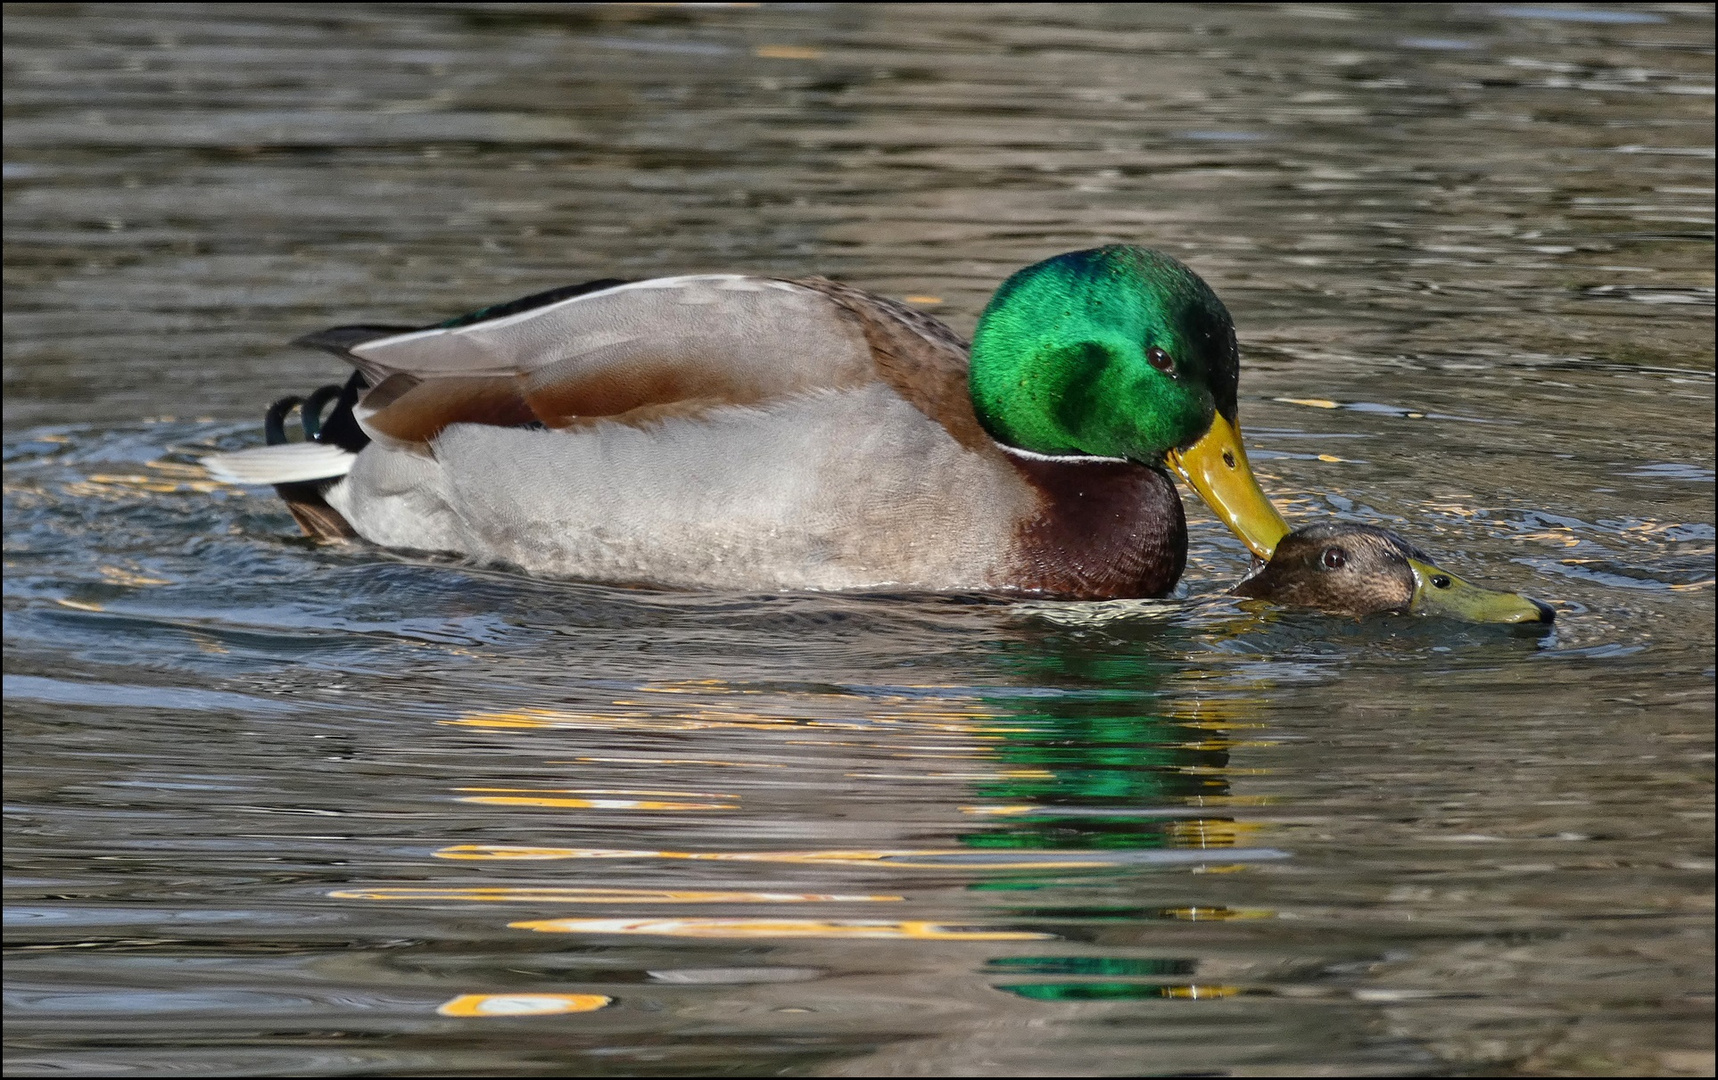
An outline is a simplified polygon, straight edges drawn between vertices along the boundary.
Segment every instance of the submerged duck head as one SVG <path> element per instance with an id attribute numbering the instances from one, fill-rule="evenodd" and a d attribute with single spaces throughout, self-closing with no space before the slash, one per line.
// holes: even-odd
<path id="1" fill-rule="evenodd" d="M 1242 447 L 1237 420 L 1238 349 L 1232 320 L 1221 300 L 1192 270 L 1169 256 L 1136 246 L 1114 245 L 1056 256 L 1018 271 L 999 288 L 979 320 L 971 348 L 970 387 L 975 411 L 986 430 L 1002 445 L 1041 456 L 1121 459 L 1176 471 L 1258 557 L 1268 559 L 1288 528 L 1256 484 Z"/>
<path id="2" fill-rule="evenodd" d="M 1341 614 L 1361 615 L 1386 612 L 1436 615 L 1484 623 L 1552 623 L 1555 613 L 1549 606 L 1519 595 L 1482 589 L 1434 565 L 1430 557 L 1390 530 L 1351 523 L 1317 523 L 1282 537 L 1270 562 L 1231 590 L 1236 595 Z"/>

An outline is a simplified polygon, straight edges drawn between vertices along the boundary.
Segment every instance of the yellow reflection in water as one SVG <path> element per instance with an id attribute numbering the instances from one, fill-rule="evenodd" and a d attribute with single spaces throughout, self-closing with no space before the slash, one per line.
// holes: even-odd
<path id="1" fill-rule="evenodd" d="M 705 694 L 710 693 L 759 695 L 762 691 L 746 688 L 736 688 L 719 679 L 693 679 L 667 683 L 660 683 L 638 688 L 640 692 L 667 694 Z"/>
<path id="2" fill-rule="evenodd" d="M 435 900 L 501 902 L 600 903 L 754 903 L 843 902 L 890 902 L 904 900 L 902 896 L 859 894 L 824 894 L 734 891 L 603 888 L 516 887 L 410 887 L 336 890 L 328 894 L 331 898 L 386 901 L 405 900 Z"/>
<path id="3" fill-rule="evenodd" d="M 171 580 L 151 577 L 115 566 L 102 565 L 97 570 L 105 580 L 116 584 L 132 586 L 163 585 L 174 584 Z"/>
<path id="4" fill-rule="evenodd" d="M 726 810 L 737 809 L 738 796 L 718 793 L 614 789 L 555 789 L 464 787 L 455 790 L 469 792 L 513 793 L 461 796 L 458 801 L 486 805 L 507 805 L 614 810 Z M 735 800 L 729 803 L 703 803 L 614 797 L 614 796 L 688 796 L 700 798 Z"/>
<path id="5" fill-rule="evenodd" d="M 857 779 L 875 779 L 926 782 L 955 780 L 998 781 L 1013 779 L 1054 779 L 1055 774 L 1046 770 L 1032 769 L 1000 769 L 992 771 L 933 771 L 916 773 L 902 772 L 855 771 L 841 774 L 846 778 Z"/>
<path id="6" fill-rule="evenodd" d="M 147 467 L 159 473 L 169 476 L 187 480 L 202 480 L 207 478 L 206 470 L 202 466 L 185 463 L 171 462 L 161 459 L 156 459 L 147 463 Z"/>
<path id="7" fill-rule="evenodd" d="M 556 933 L 609 933 L 705 938 L 761 938 L 794 937 L 987 941 L 1048 939 L 1054 935 L 1033 932 L 967 929 L 923 921 L 886 922 L 863 920 L 828 921 L 691 918 L 683 919 L 559 919 L 508 923 L 510 928 Z"/>
<path id="8" fill-rule="evenodd" d="M 1212 819 L 1176 820 L 1166 826 L 1167 833 L 1175 842 L 1175 846 L 1183 848 L 1218 848 L 1238 846 L 1238 842 L 1247 834 L 1257 831 L 1265 827 L 1263 823 Z"/>
<path id="9" fill-rule="evenodd" d="M 549 760 L 545 764 L 554 765 L 603 763 L 659 766 L 674 765 L 703 765 L 734 768 L 785 768 L 783 763 L 753 762 L 741 762 L 712 759 L 660 758 L 654 757 L 606 757 L 584 756 L 567 760 Z"/>
<path id="10" fill-rule="evenodd" d="M 736 807 L 726 804 L 686 803 L 645 800 L 509 796 L 464 796 L 457 801 L 474 804 L 598 809 L 607 810 L 640 810 L 663 811 L 728 810 Z"/>
<path id="11" fill-rule="evenodd" d="M 1242 987 L 1213 985 L 1190 985 L 1177 986 L 1173 985 L 1161 987 L 1160 993 L 1162 997 L 1194 1000 L 1235 996 L 1243 992 Z"/>
<path id="12" fill-rule="evenodd" d="M 629 712 L 616 714 L 536 708 L 512 711 L 474 713 L 452 720 L 437 721 L 444 725 L 489 728 L 520 728 L 539 729 L 594 728 L 608 730 L 686 731 L 731 728 L 766 728 L 786 726 L 853 727 L 860 725 L 791 717 L 776 717 L 750 712 L 709 709 L 697 713 L 665 716 L 642 714 L 635 710 L 646 707 L 638 702 L 616 701 L 615 706 Z"/>
<path id="13" fill-rule="evenodd" d="M 537 708 L 475 711 L 440 723 L 456 726 L 505 729 L 592 728 L 606 730 L 674 731 L 803 727 L 860 730 L 883 725 L 912 724 L 919 733 L 935 738 L 942 732 L 966 738 L 1000 737 L 1020 728 L 986 728 L 983 724 L 996 718 L 991 710 L 969 698 L 892 696 L 883 698 L 850 696 L 766 694 L 709 680 L 641 686 L 628 696 L 586 709 Z"/>
<path id="14" fill-rule="evenodd" d="M 974 858 L 973 848 L 879 850 L 844 850 L 761 852 L 681 852 L 645 850 L 529 847 L 504 845 L 456 845 L 435 851 L 434 857 L 459 860 L 525 860 L 653 858 L 690 860 L 817 864 L 863 864 L 902 868 L 996 870 L 1085 868 L 1116 866 L 1120 859 L 1106 858 L 1102 852 L 1070 852 L 1058 858 L 1054 852 L 1042 852 L 1050 858 L 987 861 Z"/>
<path id="15" fill-rule="evenodd" d="M 1184 742 L 1177 744 L 1180 749 L 1195 751 L 1226 751 L 1239 748 L 1267 748 L 1279 745 L 1275 740 L 1238 740 L 1219 738 Z"/>
<path id="16" fill-rule="evenodd" d="M 147 465 L 165 476 L 96 473 L 64 485 L 64 492 L 78 497 L 114 500 L 135 497 L 139 491 L 157 494 L 169 494 L 183 492 L 206 494 L 221 490 L 231 492 L 233 487 L 209 478 L 202 468 L 174 463 L 156 461 Z"/>
<path id="17" fill-rule="evenodd" d="M 451 1017 L 510 1017 L 547 1015 L 593 1011 L 607 1006 L 613 999 L 604 995 L 588 994 L 466 994 L 453 999 L 436 1008 L 438 1014 Z"/>
<path id="18" fill-rule="evenodd" d="M 738 795 L 724 793 L 647 789 L 558 789 L 468 786 L 454 789 L 467 792 L 549 794 L 567 794 L 596 797 L 611 796 L 654 796 L 738 800 Z"/>
<path id="19" fill-rule="evenodd" d="M 797 59 L 808 60 L 821 58 L 824 54 L 823 50 L 813 47 L 789 45 L 761 45 L 753 48 L 753 55 L 760 58 L 773 59 Z"/>
<path id="20" fill-rule="evenodd" d="M 1209 922 L 1272 918 L 1276 915 L 1275 911 L 1264 909 L 1234 909 L 1223 907 L 1186 907 L 1182 908 L 1164 909 L 1158 913 L 1163 917 L 1187 921 Z"/>
<path id="21" fill-rule="evenodd" d="M 1261 728 L 1267 726 L 1257 719 L 1263 705 L 1261 699 L 1245 698 L 1192 697 L 1171 699 L 1165 703 L 1164 715 L 1174 720 L 1178 726 L 1223 731 L 1245 728 Z M 1196 671 L 1192 674 L 1206 674 Z"/>

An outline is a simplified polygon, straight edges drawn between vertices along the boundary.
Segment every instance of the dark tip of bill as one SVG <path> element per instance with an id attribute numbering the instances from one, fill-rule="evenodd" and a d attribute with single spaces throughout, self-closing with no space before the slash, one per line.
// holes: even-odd
<path id="1" fill-rule="evenodd" d="M 1540 617 L 1540 621 L 1549 624 L 1554 622 L 1555 616 L 1555 610 L 1548 605 L 1539 601 L 1527 598 L 1539 612 Z"/>

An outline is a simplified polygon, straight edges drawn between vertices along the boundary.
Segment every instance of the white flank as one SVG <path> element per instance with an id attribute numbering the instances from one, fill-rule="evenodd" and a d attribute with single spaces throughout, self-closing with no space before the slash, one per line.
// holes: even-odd
<path id="1" fill-rule="evenodd" d="M 259 447 L 204 457 L 202 463 L 213 478 L 223 482 L 242 485 L 259 485 L 317 480 L 343 476 L 350 471 L 358 456 L 334 445 L 310 442 Z"/>

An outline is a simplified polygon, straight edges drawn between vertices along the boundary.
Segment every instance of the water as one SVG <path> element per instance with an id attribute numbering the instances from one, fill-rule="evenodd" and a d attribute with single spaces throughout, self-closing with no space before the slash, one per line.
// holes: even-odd
<path id="1" fill-rule="evenodd" d="M 1710 7 L 828 8 L 291 7 L 11 7 L 6 19 L 6 696 L 8 1073 L 341 1074 L 1711 1074 L 1713 632 L 1712 15 Z M 1195 502 L 1184 595 L 1166 603 L 1015 604 L 968 597 L 683 594 L 559 582 L 300 539 L 273 498 L 205 480 L 197 454 L 258 441 L 260 407 L 340 373 L 286 339 L 340 321 L 427 321 L 572 280 L 710 270 L 830 274 L 915 303 L 967 331 L 996 281 L 1041 256 L 1113 240 L 1149 242 L 1195 265 L 1235 312 L 1244 354 L 1241 414 L 1255 466 L 1292 521 L 1332 515 L 1397 527 L 1459 574 L 1555 603 L 1554 633 L 1245 609 L 1222 595 L 1244 554 Z"/>

